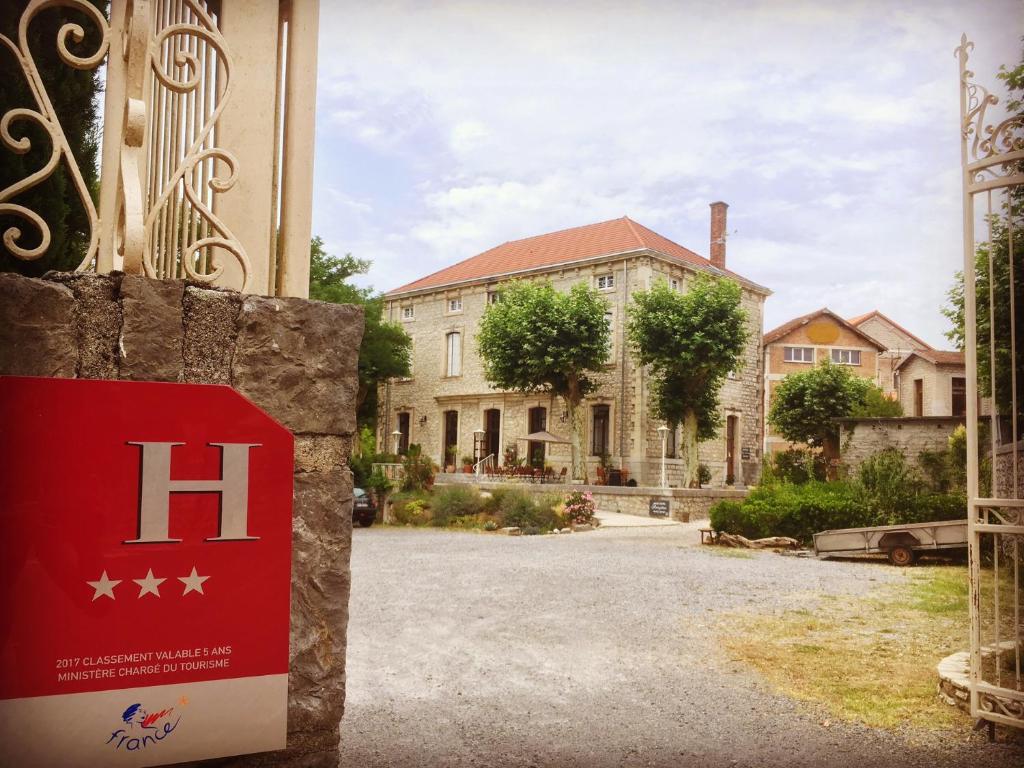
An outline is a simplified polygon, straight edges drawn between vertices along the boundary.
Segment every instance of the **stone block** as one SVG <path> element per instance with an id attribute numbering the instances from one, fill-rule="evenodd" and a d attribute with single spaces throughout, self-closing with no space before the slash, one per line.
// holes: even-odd
<path id="1" fill-rule="evenodd" d="M 238 338 L 232 365 L 232 380 L 234 387 L 295 433 L 351 434 L 355 428 L 354 404 L 358 388 L 357 363 L 363 328 L 362 309 L 348 305 L 338 305 L 301 299 L 246 296 L 243 301 L 238 323 Z"/>
<path id="2" fill-rule="evenodd" d="M 325 734 L 327 748 L 337 745 L 339 722 L 344 710 L 346 639 L 350 582 L 349 567 L 351 541 L 352 477 L 346 469 L 325 472 L 301 472 L 296 475 L 293 518 L 293 556 L 289 691 L 289 749 L 296 748 L 317 733 Z"/>
<path id="3" fill-rule="evenodd" d="M 323 472 L 345 468 L 351 451 L 351 439 L 345 437 L 330 435 L 295 435 L 295 469 L 299 472 Z"/>
<path id="4" fill-rule="evenodd" d="M 158 280 L 136 275 L 125 275 L 121 281 L 120 292 L 122 316 L 120 378 L 144 381 L 178 381 L 181 377 L 183 332 L 182 314 L 183 280 Z"/>
<path id="5" fill-rule="evenodd" d="M 118 299 L 121 277 L 120 273 L 101 275 L 67 272 L 48 272 L 43 279 L 64 285 L 72 291 L 76 302 L 76 330 L 79 353 L 76 375 L 80 378 L 97 379 L 118 379 L 118 343 L 121 327 L 121 311 Z"/>
<path id="6" fill-rule="evenodd" d="M 0 273 L 0 374 L 73 378 L 76 374 L 78 359 L 78 339 L 76 329 L 76 304 L 73 292 L 66 286 L 44 280 L 28 278 L 11 273 Z"/>
<path id="7" fill-rule="evenodd" d="M 186 286 L 183 296 L 183 320 L 184 330 L 183 353 L 183 381 L 196 383 L 231 384 L 231 363 L 238 334 L 237 323 L 242 301 L 241 295 L 234 292 Z"/>

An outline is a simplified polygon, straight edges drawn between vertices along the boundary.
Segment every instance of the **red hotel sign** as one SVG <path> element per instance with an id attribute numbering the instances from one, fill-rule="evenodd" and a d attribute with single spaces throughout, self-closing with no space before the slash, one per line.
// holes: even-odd
<path id="1" fill-rule="evenodd" d="M 286 734 L 293 446 L 291 434 L 232 389 L 222 386 L 0 377 L 0 754 L 3 764 L 22 766 L 145 766 L 283 748 Z"/>

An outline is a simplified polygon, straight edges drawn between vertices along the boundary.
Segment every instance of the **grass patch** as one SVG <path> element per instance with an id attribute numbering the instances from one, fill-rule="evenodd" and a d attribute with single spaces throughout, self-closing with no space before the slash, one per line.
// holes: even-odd
<path id="1" fill-rule="evenodd" d="M 968 646 L 967 568 L 960 566 L 935 566 L 912 569 L 901 583 L 880 586 L 865 597 L 845 597 L 840 600 L 820 600 L 813 609 L 802 608 L 771 616 L 742 613 L 731 614 L 723 618 L 723 644 L 730 656 L 755 668 L 775 690 L 796 699 L 823 706 L 835 718 L 891 730 L 905 726 L 969 733 L 970 719 L 955 708 L 942 702 L 936 694 L 936 664 L 944 657 Z"/>
<path id="2" fill-rule="evenodd" d="M 716 546 L 701 548 L 701 551 L 714 556 L 741 559 L 754 559 L 754 554 L 747 550 Z"/>

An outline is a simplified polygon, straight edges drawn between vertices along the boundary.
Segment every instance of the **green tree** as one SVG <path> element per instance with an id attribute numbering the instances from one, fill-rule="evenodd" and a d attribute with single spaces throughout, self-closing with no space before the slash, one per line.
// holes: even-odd
<path id="1" fill-rule="evenodd" d="M 357 416 L 359 424 L 375 427 L 376 421 L 378 386 L 390 378 L 410 375 L 412 340 L 400 325 L 383 319 L 383 297 L 371 288 L 360 288 L 348 281 L 355 275 L 365 273 L 370 265 L 370 261 L 356 258 L 347 253 L 343 258 L 327 254 L 321 237 L 317 236 L 311 241 L 310 258 L 310 298 L 327 302 L 356 304 L 363 307 L 365 328 L 360 350 L 358 367 Z"/>
<path id="2" fill-rule="evenodd" d="M 728 373 L 737 367 L 747 341 L 746 314 L 741 306 L 742 291 L 735 281 L 698 274 L 685 294 L 674 291 L 663 281 L 657 282 L 650 290 L 636 293 L 630 306 L 627 333 L 635 358 L 640 365 L 651 366 L 653 410 L 656 417 L 667 422 L 670 429 L 682 424 L 681 454 L 684 461 L 684 476 L 688 485 L 693 486 L 699 481 L 698 442 L 715 436 L 719 422 L 719 390 Z"/>
<path id="3" fill-rule="evenodd" d="M 86 34 L 81 42 L 67 37 L 69 50 L 76 55 L 88 55 L 97 51 L 100 41 L 99 30 L 90 18 L 80 10 L 64 6 L 41 10 L 28 27 L 28 43 L 46 90 L 87 187 L 95 201 L 98 193 L 99 99 L 102 83 L 98 70 L 77 70 L 60 59 L 57 44 L 59 30 L 66 23 L 78 23 Z M 24 261 L 14 256 L 4 244 L 0 244 L 0 271 L 14 271 L 31 276 L 38 276 L 49 270 L 73 270 L 85 258 L 90 236 L 89 220 L 66 165 L 63 160 L 46 179 L 10 200 L 39 214 L 49 227 L 52 239 L 48 251 L 37 260 Z M 31 147 L 22 155 L 0 143 L 0 191 L 40 170 L 50 157 L 52 146 L 48 133 L 32 120 L 18 119 L 11 122 L 11 132 L 15 139 L 28 138 Z M 25 108 L 40 112 L 25 76 L 10 50 L 0 45 L 0 68 L 6 75 L 0 79 L 0 109 Z M 16 226 L 23 233 L 16 241 L 20 247 L 31 248 L 40 244 L 40 234 L 32 224 L 17 216 L 3 213 L 0 217 L 0 234 Z M 19 20 L 28 0 L 5 2 L 0 17 L 0 33 L 17 43 Z M 108 4 L 105 0 L 90 0 L 105 15 Z"/>
<path id="4" fill-rule="evenodd" d="M 898 401 L 887 397 L 880 388 L 872 384 L 866 391 L 862 402 L 855 406 L 849 415 L 857 418 L 880 417 L 890 418 L 904 416 L 902 405 Z"/>
<path id="5" fill-rule="evenodd" d="M 768 417 L 769 424 L 788 441 L 833 450 L 838 446 L 839 428 L 834 419 L 852 416 L 859 408 L 863 410 L 875 387 L 869 380 L 858 377 L 844 367 L 825 360 L 819 365 L 805 372 L 787 375 L 779 384 L 773 395 Z"/>
<path id="6" fill-rule="evenodd" d="M 573 286 L 568 293 L 557 292 L 549 282 L 514 282 L 503 290 L 501 301 L 487 306 L 476 338 L 487 381 L 495 387 L 524 393 L 549 392 L 562 398 L 570 417 L 572 478 L 586 482 L 587 474 L 581 445 L 583 428 L 581 402 L 597 386 L 593 375 L 603 369 L 608 357 L 610 345 L 610 329 L 605 317 L 608 305 L 596 290 L 581 283 Z"/>

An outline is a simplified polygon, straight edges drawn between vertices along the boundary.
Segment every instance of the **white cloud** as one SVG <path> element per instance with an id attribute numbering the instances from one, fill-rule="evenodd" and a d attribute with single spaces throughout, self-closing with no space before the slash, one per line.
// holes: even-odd
<path id="1" fill-rule="evenodd" d="M 999 0 L 979 9 L 956 2 L 783 2 L 719 3 L 714 10 L 681 3 L 540 3 L 482 4 L 465 1 L 426 4 L 409 2 L 323 4 L 321 16 L 315 228 L 337 249 L 375 260 L 370 279 L 385 290 L 510 239 L 627 214 L 701 253 L 706 250 L 709 201 L 723 198 L 730 203 L 729 265 L 775 290 L 767 315 L 778 320 L 825 303 L 852 315 L 875 307 L 892 314 L 930 341 L 941 343 L 938 305 L 960 253 L 956 62 L 951 53 L 967 25 L 977 37 L 976 70 L 993 85 L 996 65 L 1020 56 L 1015 0 Z"/>

